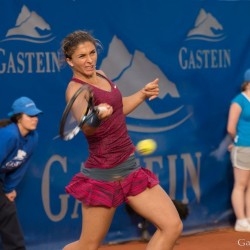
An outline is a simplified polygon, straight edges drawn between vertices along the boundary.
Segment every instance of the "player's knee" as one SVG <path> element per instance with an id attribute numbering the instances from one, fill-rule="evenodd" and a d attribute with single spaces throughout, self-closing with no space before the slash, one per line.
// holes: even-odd
<path id="1" fill-rule="evenodd" d="M 183 228 L 183 224 L 180 218 L 176 218 L 176 219 L 167 222 L 164 228 L 164 230 L 163 230 L 166 235 L 170 236 L 175 239 L 179 237 L 182 232 Z"/>
<path id="2" fill-rule="evenodd" d="M 183 230 L 183 224 L 180 218 L 176 224 L 176 233 L 177 237 L 179 237 Z"/>
<path id="3" fill-rule="evenodd" d="M 178 219 L 174 222 L 173 231 L 173 232 L 176 236 L 177 237 L 180 235 L 183 229 L 183 224 L 181 220 L 182 219 Z"/>

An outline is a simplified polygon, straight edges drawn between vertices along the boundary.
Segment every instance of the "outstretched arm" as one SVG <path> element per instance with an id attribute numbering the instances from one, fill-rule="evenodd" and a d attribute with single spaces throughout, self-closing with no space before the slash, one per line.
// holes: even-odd
<path id="1" fill-rule="evenodd" d="M 155 99 L 158 96 L 159 92 L 159 88 L 158 84 L 159 80 L 158 78 L 153 81 L 145 85 L 144 88 L 133 94 L 127 97 L 123 97 L 123 113 L 126 115 L 130 113 L 144 101 L 148 98 L 151 100 Z"/>

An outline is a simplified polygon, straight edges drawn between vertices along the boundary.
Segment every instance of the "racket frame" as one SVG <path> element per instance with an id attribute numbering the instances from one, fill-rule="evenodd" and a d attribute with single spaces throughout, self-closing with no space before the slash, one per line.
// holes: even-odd
<path id="1" fill-rule="evenodd" d="M 92 109 L 92 112 L 96 112 L 97 110 L 93 105 L 93 98 L 91 93 L 89 93 L 90 95 L 90 97 L 87 103 L 88 103 L 88 105 L 85 113 L 81 118 L 77 126 L 73 129 L 66 135 L 65 136 L 64 130 L 66 121 L 68 116 L 75 101 L 82 91 L 86 89 L 90 92 L 91 92 L 89 87 L 87 86 L 82 86 L 76 91 L 67 104 L 64 110 L 60 123 L 59 134 L 61 139 L 66 140 L 71 140 L 81 129 L 81 128 L 86 121 L 88 116 L 89 111 Z"/>

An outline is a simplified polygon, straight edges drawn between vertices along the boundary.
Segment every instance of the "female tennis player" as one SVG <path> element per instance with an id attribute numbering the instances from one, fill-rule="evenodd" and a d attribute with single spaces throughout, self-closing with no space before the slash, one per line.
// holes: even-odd
<path id="1" fill-rule="evenodd" d="M 101 46 L 99 41 L 87 32 L 78 30 L 65 37 L 62 43 L 62 48 L 66 61 L 73 71 L 73 76 L 66 89 L 66 99 L 68 103 L 72 97 L 81 86 L 88 85 L 92 89 L 95 106 L 105 108 L 94 114 L 94 118 L 84 124 L 82 130 L 87 140 L 89 148 L 89 157 L 85 162 L 82 171 L 76 174 L 66 188 L 66 192 L 82 202 L 82 231 L 79 240 L 65 246 L 63 250 L 80 250 L 84 249 L 97 250 L 100 246 L 108 231 L 117 207 L 125 201 L 139 214 L 154 224 L 157 229 L 147 245 L 147 250 L 169 250 L 173 248 L 177 239 L 182 231 L 182 222 L 173 203 L 165 191 L 160 187 L 158 178 L 150 171 L 136 164 L 134 152 L 135 148 L 128 134 L 124 117 L 131 112 L 146 99 L 152 100 L 159 95 L 158 78 L 147 84 L 144 88 L 130 96 L 123 98 L 118 88 L 107 78 L 104 72 L 96 70 L 97 56 L 97 49 Z"/>
<path id="2" fill-rule="evenodd" d="M 24 238 L 18 218 L 15 203 L 15 199 L 17 195 L 16 188 L 17 186 L 23 178 L 30 164 L 31 158 L 38 141 L 38 135 L 36 130 L 38 122 L 38 115 L 43 112 L 38 109 L 33 101 L 27 97 L 21 97 L 14 101 L 12 107 L 12 111 L 8 114 L 9 119 L 0 120 L 0 236 L 2 243 L 3 250 L 26 250 Z M 1 249 L 1 242 L 0 245 L 0 250 Z"/>

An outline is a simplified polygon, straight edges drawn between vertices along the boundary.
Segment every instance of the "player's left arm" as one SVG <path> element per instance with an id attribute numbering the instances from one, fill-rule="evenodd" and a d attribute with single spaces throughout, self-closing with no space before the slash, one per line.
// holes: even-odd
<path id="1" fill-rule="evenodd" d="M 156 98 L 159 94 L 159 86 L 158 84 L 159 80 L 158 78 L 151 82 L 150 82 L 144 86 L 144 88 L 133 94 L 127 97 L 123 97 L 123 113 L 126 115 L 130 113 L 135 109 L 144 101 L 147 99 L 152 100 Z"/>

